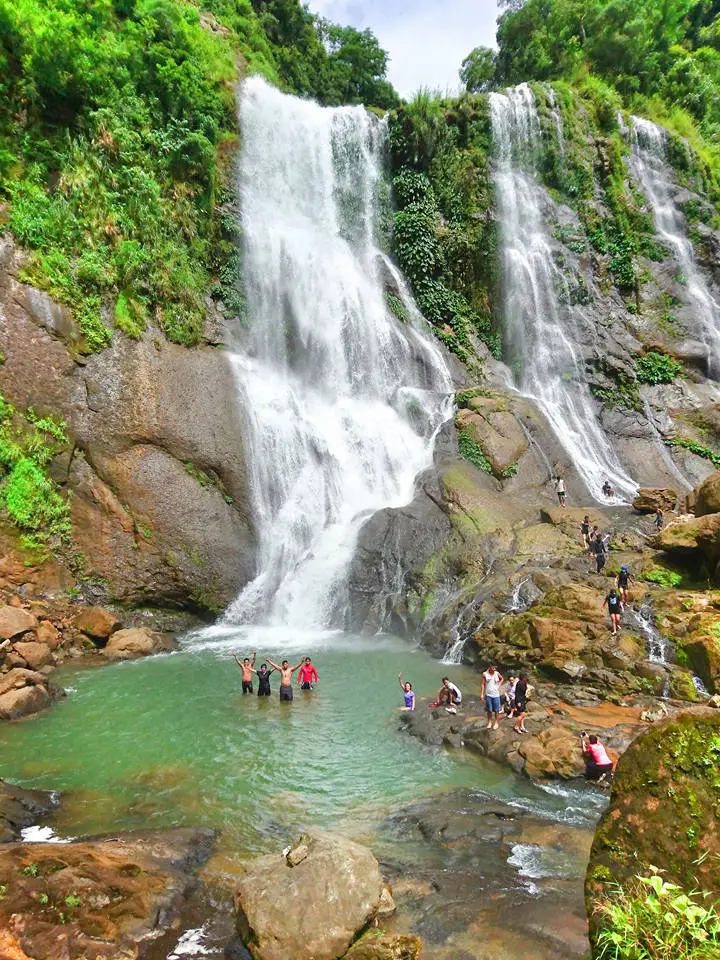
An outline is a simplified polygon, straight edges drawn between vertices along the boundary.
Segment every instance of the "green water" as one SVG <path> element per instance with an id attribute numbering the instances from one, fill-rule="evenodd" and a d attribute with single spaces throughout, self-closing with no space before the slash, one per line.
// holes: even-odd
<path id="1" fill-rule="evenodd" d="M 425 747 L 399 729 L 397 709 L 403 700 L 396 676 L 402 670 L 420 695 L 436 692 L 445 671 L 466 691 L 477 687 L 477 675 L 461 668 L 447 668 L 400 640 L 331 635 L 290 641 L 268 631 L 215 630 L 186 640 L 180 653 L 94 669 L 58 671 L 55 680 L 70 689 L 66 699 L 36 717 L 0 727 L 1 776 L 26 785 L 63 791 L 65 796 L 56 819 L 56 831 L 65 835 L 173 825 L 207 825 L 220 828 L 231 847 L 256 851 L 271 839 L 310 824 L 345 826 L 357 834 L 376 825 L 389 810 L 430 792 L 456 786 L 474 787 L 559 817 L 567 816 L 568 796 L 540 791 L 501 767 L 466 756 Z M 241 657 L 257 644 L 259 665 L 266 654 L 296 663 L 307 650 L 320 673 L 320 686 L 310 694 L 297 690 L 292 704 L 278 702 L 278 674 L 272 675 L 273 697 L 242 696 L 239 669 L 230 655 L 235 650 Z M 582 796 L 573 807 L 581 819 L 586 815 Z"/>

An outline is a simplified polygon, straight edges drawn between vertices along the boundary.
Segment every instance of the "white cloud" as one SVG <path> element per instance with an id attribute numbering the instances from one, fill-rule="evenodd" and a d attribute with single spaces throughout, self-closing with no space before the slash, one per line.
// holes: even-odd
<path id="1" fill-rule="evenodd" d="M 401 95 L 408 97 L 421 86 L 453 91 L 459 87 L 458 71 L 462 60 L 476 45 L 493 46 L 498 12 L 495 0 L 386 0 L 310 0 L 310 9 L 337 22 L 362 28 L 369 27 L 390 55 L 389 78 Z"/>

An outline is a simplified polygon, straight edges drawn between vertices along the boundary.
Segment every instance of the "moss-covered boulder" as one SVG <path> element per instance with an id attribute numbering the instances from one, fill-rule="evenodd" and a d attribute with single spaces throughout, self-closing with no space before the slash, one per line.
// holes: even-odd
<path id="1" fill-rule="evenodd" d="M 716 471 L 706 478 L 695 492 L 694 503 L 694 512 L 696 516 L 703 516 L 720 512 L 720 471 Z"/>
<path id="2" fill-rule="evenodd" d="M 673 720 L 657 725 L 630 745 L 619 761 L 610 804 L 598 827 L 593 844 L 586 879 L 586 903 L 591 929 L 591 939 L 595 939 L 604 921 L 596 905 L 615 890 L 614 884 L 626 884 L 638 875 L 648 875 L 653 867 L 661 871 L 665 880 L 677 884 L 686 891 L 706 890 L 720 898 L 720 716 L 709 711 L 682 714 Z"/>
<path id="3" fill-rule="evenodd" d="M 670 524 L 658 533 L 652 543 L 655 548 L 661 550 L 680 562 L 691 565 L 694 569 L 703 568 L 717 582 L 720 575 L 720 512 L 699 517 L 682 517 Z"/>

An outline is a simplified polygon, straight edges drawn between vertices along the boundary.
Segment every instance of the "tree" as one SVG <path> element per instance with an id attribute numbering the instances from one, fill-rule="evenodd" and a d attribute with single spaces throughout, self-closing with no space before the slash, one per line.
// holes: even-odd
<path id="1" fill-rule="evenodd" d="M 469 92 L 483 92 L 491 87 L 495 78 L 496 56 L 493 50 L 484 46 L 478 46 L 463 60 L 459 73 L 461 80 Z"/>

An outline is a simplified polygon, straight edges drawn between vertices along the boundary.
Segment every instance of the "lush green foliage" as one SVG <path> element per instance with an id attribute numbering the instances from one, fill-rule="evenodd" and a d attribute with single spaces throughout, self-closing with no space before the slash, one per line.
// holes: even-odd
<path id="1" fill-rule="evenodd" d="M 657 585 L 663 587 L 678 587 L 682 581 L 682 576 L 678 573 L 663 567 L 655 567 L 639 575 L 640 579 Z"/>
<path id="2" fill-rule="evenodd" d="M 492 467 L 489 461 L 484 454 L 480 446 L 466 431 L 460 430 L 458 434 L 458 443 L 460 454 L 470 463 L 484 472 L 492 474 Z"/>
<path id="3" fill-rule="evenodd" d="M 496 69 L 495 52 L 488 47 L 480 46 L 472 50 L 470 54 L 463 60 L 459 73 L 461 80 L 469 92 L 482 92 L 490 88 L 494 81 Z"/>
<path id="4" fill-rule="evenodd" d="M 56 542 L 70 533 L 69 509 L 47 472 L 47 466 L 53 458 L 68 442 L 64 423 L 49 416 L 39 416 L 30 408 L 23 414 L 0 395 L 0 503 L 10 521 L 28 536 L 32 545 Z"/>
<path id="5" fill-rule="evenodd" d="M 206 0 L 201 10 L 188 0 L 0 0 L 0 197 L 10 201 L 8 226 L 20 244 L 35 252 L 22 277 L 72 307 L 83 334 L 80 351 L 100 350 L 110 340 L 112 326 L 138 338 L 151 318 L 175 341 L 190 345 L 202 338 L 206 296 L 213 292 L 230 300 L 226 305 L 239 313 L 237 243 L 228 173 L 230 152 L 236 137 L 233 86 L 241 70 L 250 69 L 292 89 L 332 103 L 365 99 L 384 107 L 398 100 L 385 78 L 386 56 L 372 35 L 317 20 L 296 0 Z"/>
<path id="6" fill-rule="evenodd" d="M 696 455 L 713 463 L 716 468 L 720 469 L 720 455 L 711 449 L 696 441 L 685 437 L 677 437 L 673 438 L 664 438 L 665 445 L 685 449 Z"/>
<path id="7" fill-rule="evenodd" d="M 464 361 L 473 363 L 475 341 L 482 341 L 499 357 L 500 343 L 493 320 L 492 295 L 496 258 L 496 233 L 491 211 L 492 195 L 488 157 L 489 129 L 486 98 L 469 94 L 459 100 L 446 100 L 422 91 L 409 103 L 392 112 L 390 119 L 390 141 L 394 194 L 398 210 L 394 219 L 392 249 L 411 284 L 420 309 L 435 329 L 437 336 Z"/>
<path id="8" fill-rule="evenodd" d="M 655 351 L 649 351 L 636 360 L 634 365 L 637 379 L 640 383 L 650 384 L 654 385 L 659 384 L 670 383 L 683 373 L 683 365 L 671 356 Z"/>
<path id="9" fill-rule="evenodd" d="M 646 877 L 639 877 L 625 887 L 617 886 L 613 896 L 594 905 L 604 927 L 597 938 L 594 953 L 595 960 L 713 960 L 720 955 L 720 918 L 708 895 L 686 894 L 678 885 L 666 882 L 656 873 Z"/>

